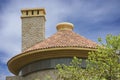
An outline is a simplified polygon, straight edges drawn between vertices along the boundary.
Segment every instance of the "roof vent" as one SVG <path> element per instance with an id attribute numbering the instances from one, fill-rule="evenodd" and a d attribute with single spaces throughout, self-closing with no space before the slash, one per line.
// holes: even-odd
<path id="1" fill-rule="evenodd" d="M 57 25 L 56 29 L 57 27 L 57 31 L 66 30 L 71 30 L 72 32 L 74 25 L 71 23 L 67 22 L 63 22 L 58 24 Z"/>

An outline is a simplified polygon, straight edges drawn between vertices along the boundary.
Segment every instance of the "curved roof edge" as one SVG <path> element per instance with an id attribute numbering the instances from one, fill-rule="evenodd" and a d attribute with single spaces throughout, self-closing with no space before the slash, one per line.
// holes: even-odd
<path id="1" fill-rule="evenodd" d="M 22 68 L 26 65 L 30 63 L 35 61 L 47 59 L 54 58 L 69 57 L 74 57 L 74 56 L 78 57 L 87 58 L 88 52 L 91 51 L 96 51 L 96 49 L 84 48 L 69 47 L 65 47 L 67 48 L 54 48 L 42 49 L 34 50 L 26 52 L 24 52 L 21 54 L 19 54 L 9 60 L 7 64 L 9 69 L 13 74 L 18 75 L 21 69 Z"/>

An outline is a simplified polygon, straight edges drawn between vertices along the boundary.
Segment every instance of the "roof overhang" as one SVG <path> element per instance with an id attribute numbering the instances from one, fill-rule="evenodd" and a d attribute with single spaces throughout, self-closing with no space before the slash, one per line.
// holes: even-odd
<path id="1" fill-rule="evenodd" d="M 20 54 L 17 55 L 9 60 L 7 64 L 9 69 L 13 74 L 18 75 L 21 69 L 26 65 L 32 63 L 32 62 L 46 59 L 55 58 L 72 57 L 77 56 L 75 57 L 87 58 L 88 54 L 88 52 L 93 51 L 97 50 L 96 49 L 82 48 L 70 47 L 67 47 L 63 48 L 54 48 L 42 49 L 34 50 L 26 52 L 24 52 Z"/>

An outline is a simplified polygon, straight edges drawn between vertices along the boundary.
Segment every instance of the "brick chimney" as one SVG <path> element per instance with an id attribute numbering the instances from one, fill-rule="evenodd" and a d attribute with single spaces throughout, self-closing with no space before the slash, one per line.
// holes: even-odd
<path id="1" fill-rule="evenodd" d="M 43 41 L 45 38 L 45 20 L 46 22 L 45 16 L 46 12 L 45 14 L 45 9 L 41 8 L 36 8 L 38 9 L 23 9 L 21 10 L 22 14 L 21 18 L 22 22 L 22 51 L 23 51 L 31 47 L 39 42 Z"/>

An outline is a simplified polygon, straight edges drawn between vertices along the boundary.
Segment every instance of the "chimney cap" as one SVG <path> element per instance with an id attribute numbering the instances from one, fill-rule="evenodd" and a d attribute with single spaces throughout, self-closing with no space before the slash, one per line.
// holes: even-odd
<path id="1" fill-rule="evenodd" d="M 71 30 L 72 31 L 74 27 L 75 26 L 71 23 L 67 22 L 61 22 L 63 23 L 58 23 L 56 27 L 58 31 L 63 30 Z"/>
<path id="2" fill-rule="evenodd" d="M 22 9 L 21 11 L 22 15 L 21 18 L 28 17 L 36 17 L 41 16 L 45 17 L 46 13 L 44 8 L 30 8 L 32 9 L 25 8 L 27 9 Z"/>
<path id="3" fill-rule="evenodd" d="M 41 11 L 45 12 L 43 13 L 46 14 L 45 9 L 46 8 L 24 8 L 26 9 L 21 9 L 21 12 L 26 11 L 35 11 L 36 10 Z"/>

